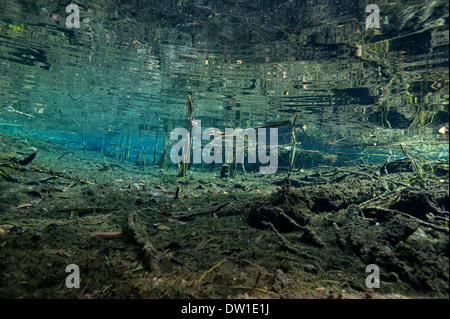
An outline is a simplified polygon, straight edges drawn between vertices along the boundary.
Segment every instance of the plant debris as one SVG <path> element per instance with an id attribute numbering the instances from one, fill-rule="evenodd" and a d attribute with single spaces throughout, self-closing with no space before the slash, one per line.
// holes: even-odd
<path id="1" fill-rule="evenodd" d="M 195 298 L 329 298 L 332 291 L 349 296 L 367 296 L 365 265 L 374 263 L 380 266 L 381 287 L 376 293 L 387 298 L 448 297 L 448 209 L 448 162 L 437 161 L 426 164 L 434 169 L 425 172 L 423 163 L 397 162 L 391 161 L 380 170 L 378 165 L 359 165 L 343 168 L 330 167 L 311 171 L 274 174 L 268 177 L 249 172 L 222 180 L 219 169 L 214 173 L 190 170 L 180 182 L 177 168 L 160 170 L 134 168 L 108 158 L 109 170 L 100 170 L 105 158 L 93 153 L 75 152 L 71 155 L 78 161 L 59 162 L 50 169 L 42 163 L 50 163 L 60 155 L 47 149 L 59 147 L 33 140 L 34 147 L 41 149 L 40 156 L 25 167 L 14 165 L 11 155 L 0 151 L 0 158 L 7 175 L 13 173 L 17 181 L 0 179 L 2 213 L 0 217 L 0 233 L 2 278 L 0 296 L 16 298 L 39 297 Z M 75 264 L 86 270 L 82 281 L 90 283 L 81 290 L 67 290 L 61 283 L 66 277 L 65 266 Z M 18 145 L 21 139 L 2 135 L 5 145 Z M 84 162 L 98 162 L 89 171 L 82 167 Z M 132 184 L 158 185 L 154 187 L 128 187 L 130 179 Z M 166 191 L 170 189 L 178 189 L 178 199 Z M 91 185 L 82 180 L 96 180 Z M 389 174 L 379 174 L 386 169 Z"/>

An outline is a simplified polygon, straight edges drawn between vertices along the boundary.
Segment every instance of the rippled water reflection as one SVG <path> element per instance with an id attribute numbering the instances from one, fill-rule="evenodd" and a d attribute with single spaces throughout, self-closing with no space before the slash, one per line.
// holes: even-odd
<path id="1" fill-rule="evenodd" d="M 296 42 L 294 37 L 287 41 L 268 43 L 215 47 L 201 43 L 165 40 L 145 41 L 139 38 L 120 38 L 115 30 L 106 28 L 109 24 L 85 8 L 80 29 L 69 29 L 64 26 L 65 13 L 51 13 L 43 6 L 37 15 L 28 13 L 23 6 L 3 0 L 0 21 L 0 62 L 2 107 L 0 111 L 0 130 L 17 135 L 75 143 L 89 144 L 92 149 L 100 148 L 107 142 L 147 145 L 150 153 L 156 139 L 161 139 L 169 130 L 186 124 L 186 94 L 194 97 L 194 117 L 202 120 L 204 128 L 211 126 L 221 129 L 235 125 L 236 116 L 241 116 L 241 127 L 253 127 L 291 119 L 298 112 L 299 138 L 304 147 L 312 149 L 374 143 L 388 143 L 402 141 L 435 144 L 442 142 L 437 130 L 448 122 L 448 34 L 444 30 L 446 22 L 439 22 L 439 17 L 430 20 L 430 28 L 396 38 L 363 30 L 364 15 L 350 23 L 335 26 L 333 34 L 323 34 L 321 39 Z M 281 128 L 281 143 L 289 142 L 289 128 Z M 426 14 L 417 12 L 419 18 Z"/>

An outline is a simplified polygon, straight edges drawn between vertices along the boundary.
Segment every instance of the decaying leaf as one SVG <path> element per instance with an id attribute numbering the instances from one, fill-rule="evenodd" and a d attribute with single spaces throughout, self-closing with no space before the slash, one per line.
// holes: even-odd
<path id="1" fill-rule="evenodd" d="M 22 204 L 16 207 L 17 208 L 26 208 L 24 209 L 28 208 L 32 208 L 30 207 L 34 206 L 30 203 L 26 203 Z"/>
<path id="2" fill-rule="evenodd" d="M 160 230 L 171 230 L 170 227 L 169 227 L 165 225 L 161 224 L 157 226 L 157 229 Z"/>
<path id="3" fill-rule="evenodd" d="M 95 232 L 91 235 L 94 237 L 98 237 L 106 239 L 112 239 L 120 237 L 122 234 L 122 232 L 107 232 L 97 231 L 99 232 Z"/>

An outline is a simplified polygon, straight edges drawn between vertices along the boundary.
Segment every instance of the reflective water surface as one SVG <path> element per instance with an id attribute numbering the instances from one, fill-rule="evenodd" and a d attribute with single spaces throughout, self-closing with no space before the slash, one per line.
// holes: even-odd
<path id="1" fill-rule="evenodd" d="M 215 37 L 207 32 L 215 19 L 220 27 L 222 19 L 237 30 L 245 28 L 244 20 L 231 18 L 237 11 L 230 11 L 227 19 L 219 7 L 205 19 L 185 13 L 192 21 L 173 25 L 178 38 L 154 34 L 126 31 L 139 22 L 115 12 L 104 11 L 97 5 L 85 3 L 80 14 L 81 24 L 79 30 L 65 25 L 68 14 L 49 4 L 36 5 L 32 8 L 22 3 L 2 0 L 0 39 L 1 43 L 0 130 L 14 135 L 70 143 L 95 150 L 109 148 L 111 143 L 133 145 L 132 159 L 142 150 L 151 158 L 156 142 L 162 143 L 166 133 L 176 127 L 186 126 L 186 95 L 191 94 L 194 102 L 194 118 L 202 120 L 203 128 L 214 127 L 222 130 L 226 127 L 235 127 L 235 119 L 239 116 L 241 128 L 256 127 L 282 121 L 292 121 L 294 114 L 298 114 L 298 141 L 304 149 L 338 152 L 347 151 L 343 146 L 406 142 L 418 150 L 432 148 L 442 157 L 448 156 L 448 145 L 441 145 L 442 137 L 438 130 L 448 122 L 448 19 L 440 10 L 446 6 L 440 2 L 414 4 L 395 16 L 397 3 L 382 7 L 380 29 L 365 30 L 365 20 L 368 14 L 355 9 L 356 4 L 348 4 L 353 12 L 343 11 L 341 19 L 331 15 L 325 20 L 324 6 L 319 4 L 308 7 L 311 24 L 302 26 L 302 32 L 279 36 L 279 40 L 258 42 L 233 40 L 213 45 L 205 39 Z M 280 127 L 280 145 L 290 142 L 290 127 Z M 167 7 L 182 12 L 180 4 L 171 3 Z M 198 10 L 213 11 L 212 7 L 199 4 Z M 367 152 L 382 153 L 387 151 L 372 148 Z M 264 22 L 261 30 L 271 24 Z M 411 27 L 411 21 L 419 21 Z"/>

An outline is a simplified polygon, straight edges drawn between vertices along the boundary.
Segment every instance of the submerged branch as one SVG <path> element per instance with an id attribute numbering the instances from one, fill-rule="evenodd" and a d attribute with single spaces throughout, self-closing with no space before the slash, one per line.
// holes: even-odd
<path id="1" fill-rule="evenodd" d="M 137 221 L 137 214 L 132 212 L 129 216 L 127 226 L 128 230 L 138 245 L 141 247 L 143 255 L 143 265 L 147 270 L 152 271 L 158 270 L 159 268 L 160 253 L 155 249 L 151 242 L 147 241 L 138 230 L 136 225 Z"/>

